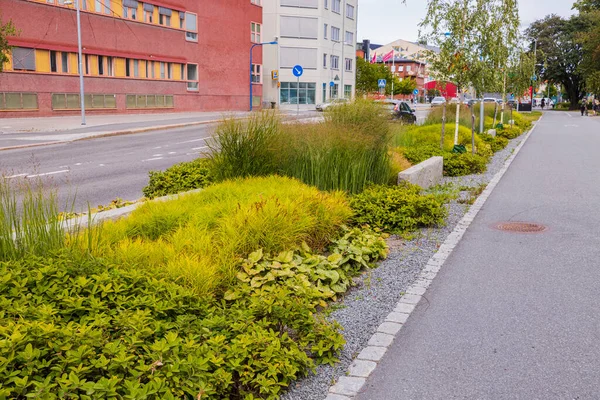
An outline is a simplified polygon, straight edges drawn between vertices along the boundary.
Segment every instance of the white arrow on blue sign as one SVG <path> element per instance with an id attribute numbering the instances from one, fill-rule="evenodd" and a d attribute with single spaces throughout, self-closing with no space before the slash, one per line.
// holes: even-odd
<path id="1" fill-rule="evenodd" d="M 386 79 L 379 79 L 378 82 L 378 87 L 381 88 L 385 88 L 386 86 Z"/>
<path id="2" fill-rule="evenodd" d="M 297 65 L 293 67 L 293 75 L 296 77 L 298 77 L 302 76 L 303 72 L 303 67 L 299 65 Z"/>
<path id="3" fill-rule="evenodd" d="M 418 89 L 414 89 L 413 93 L 414 95 L 418 95 L 419 94 L 419 90 Z"/>

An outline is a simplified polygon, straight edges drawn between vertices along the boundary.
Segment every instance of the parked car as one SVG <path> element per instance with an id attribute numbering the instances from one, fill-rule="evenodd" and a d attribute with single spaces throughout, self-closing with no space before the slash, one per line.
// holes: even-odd
<path id="1" fill-rule="evenodd" d="M 319 104 L 316 105 L 316 110 L 319 111 L 324 111 L 328 108 L 329 108 L 333 106 L 344 104 L 348 102 L 348 99 L 342 98 L 338 99 L 334 99 L 328 102 L 323 103 Z"/>
<path id="2" fill-rule="evenodd" d="M 416 114 L 416 110 L 410 107 L 408 103 L 404 101 L 400 101 L 394 108 L 394 118 L 402 121 L 409 124 L 415 124 L 417 120 Z"/>
<path id="3" fill-rule="evenodd" d="M 440 97 L 436 97 L 431 101 L 431 105 L 433 106 L 437 106 L 442 105 L 446 103 L 446 99 L 444 97 L 438 96 Z"/>
<path id="4" fill-rule="evenodd" d="M 375 100 L 374 102 L 380 104 L 385 108 L 389 110 L 390 114 L 393 114 L 396 107 L 401 101 L 400 100 L 390 99 L 383 99 L 379 100 Z"/>
<path id="5" fill-rule="evenodd" d="M 452 104 L 459 104 L 460 102 L 460 101 L 458 97 L 454 97 L 450 99 L 449 103 Z"/>
<path id="6" fill-rule="evenodd" d="M 498 99 L 494 98 L 484 98 L 483 101 L 485 103 L 498 103 Z"/>
<path id="7" fill-rule="evenodd" d="M 477 103 L 481 103 L 482 99 L 470 99 L 467 104 L 470 108 L 473 104 Z"/>

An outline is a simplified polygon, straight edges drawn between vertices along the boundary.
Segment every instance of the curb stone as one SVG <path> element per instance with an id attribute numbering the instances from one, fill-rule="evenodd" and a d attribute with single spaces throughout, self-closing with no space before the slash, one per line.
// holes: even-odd
<path id="1" fill-rule="evenodd" d="M 383 357 L 406 321 L 414 310 L 437 274 L 485 203 L 518 154 L 538 125 L 536 122 L 506 161 L 504 165 L 491 180 L 485 189 L 447 238 L 404 294 L 400 299 L 395 309 L 388 315 L 368 342 L 368 346 L 362 350 L 351 365 L 346 376 L 341 376 L 336 384 L 330 387 L 328 396 L 324 400 L 351 400 L 357 395 L 370 375 L 376 368 L 377 364 Z M 370 361 L 375 365 L 365 377 L 365 368 L 354 367 L 358 360 Z M 353 373 L 361 373 L 360 377 L 353 375 Z M 385 324 L 393 324 L 399 327 L 394 327 Z M 392 327 L 396 332 L 392 334 Z"/>

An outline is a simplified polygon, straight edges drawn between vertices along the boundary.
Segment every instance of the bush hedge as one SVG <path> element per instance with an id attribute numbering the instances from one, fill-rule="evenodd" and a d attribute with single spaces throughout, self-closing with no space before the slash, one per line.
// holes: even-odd
<path id="1" fill-rule="evenodd" d="M 503 150 L 508 144 L 508 139 L 504 137 L 499 135 L 495 136 L 495 137 L 488 134 L 483 134 L 479 136 L 490 146 L 490 148 L 494 153 Z"/>
<path id="2" fill-rule="evenodd" d="M 121 267 L 103 259 L 76 257 L 66 252 L 47 258 L 31 257 L 0 264 L 0 398 L 21 399 L 30 398 L 231 399 L 276 399 L 285 387 L 319 363 L 335 361 L 335 355 L 344 343 L 337 324 L 328 322 L 317 315 L 317 307 L 326 306 L 325 301 L 351 286 L 350 278 L 386 255 L 386 244 L 378 234 L 354 229 L 333 243 L 330 257 L 319 256 L 306 248 L 272 257 L 254 253 L 244 262 L 237 282 L 220 302 L 210 301 L 176 282 L 157 278 L 140 268 Z"/>
<path id="3" fill-rule="evenodd" d="M 444 174 L 447 176 L 461 176 L 485 172 L 487 168 L 488 159 L 479 155 L 470 153 L 461 154 L 449 153 L 444 159 Z"/>
<path id="4" fill-rule="evenodd" d="M 214 178 L 207 159 L 197 159 L 192 161 L 176 164 L 164 171 L 149 171 L 149 182 L 147 186 L 143 188 L 143 195 L 151 199 L 157 197 L 183 192 L 208 186 L 214 182 Z"/>
<path id="5" fill-rule="evenodd" d="M 386 232 L 395 233 L 412 230 L 421 227 L 442 224 L 447 216 L 447 210 L 442 202 L 432 195 L 422 195 L 420 187 L 406 183 L 396 186 L 371 186 L 361 193 L 352 197 L 350 203 L 354 213 L 353 222 L 360 225 L 364 224 L 381 229 Z"/>

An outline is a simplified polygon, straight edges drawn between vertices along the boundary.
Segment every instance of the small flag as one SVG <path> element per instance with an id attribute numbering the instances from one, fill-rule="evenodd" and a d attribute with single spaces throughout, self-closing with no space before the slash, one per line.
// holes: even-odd
<path id="1" fill-rule="evenodd" d="M 377 61 L 377 56 L 375 52 L 374 51 L 373 56 L 371 59 L 371 63 L 376 63 Z"/>
<path id="2" fill-rule="evenodd" d="M 383 56 L 382 59 L 382 60 L 384 63 L 390 60 L 394 56 L 394 52 L 393 50 Z"/>

